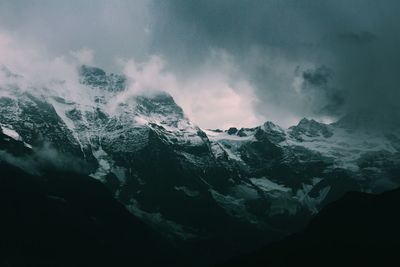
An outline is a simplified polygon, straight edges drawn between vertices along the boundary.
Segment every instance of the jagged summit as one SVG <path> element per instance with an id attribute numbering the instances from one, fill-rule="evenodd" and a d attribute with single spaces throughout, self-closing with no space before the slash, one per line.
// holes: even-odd
<path id="1" fill-rule="evenodd" d="M 303 118 L 298 124 L 298 125 L 290 127 L 289 129 L 292 135 L 298 137 L 302 135 L 305 135 L 309 137 L 316 137 L 321 135 L 327 138 L 331 137 L 333 134 L 330 126 L 326 124 L 318 122 L 312 119 Z"/>
<path id="2" fill-rule="evenodd" d="M 122 75 L 108 74 L 103 70 L 97 67 L 87 66 L 88 65 L 83 65 L 79 68 L 80 82 L 91 87 L 96 87 L 104 89 L 113 92 L 120 92 L 126 89 L 126 77 Z"/>
<path id="3" fill-rule="evenodd" d="M 123 100 L 118 102 L 120 112 L 123 112 L 123 109 L 127 109 L 134 113 L 148 117 L 155 116 L 166 116 L 177 119 L 184 119 L 184 112 L 175 102 L 172 96 L 166 92 L 162 91 L 153 91 L 151 92 L 144 92 L 141 94 L 133 95 Z M 106 92 L 99 91 L 94 95 L 95 103 L 99 102 L 105 104 L 112 102 L 118 97 L 118 95 L 127 89 L 126 78 L 124 75 L 108 74 L 103 70 L 97 67 L 83 65 L 79 68 L 80 82 L 89 87 L 95 89 L 105 90 Z"/>
<path id="4" fill-rule="evenodd" d="M 164 92 L 157 92 L 157 93 L 146 96 L 140 95 L 136 97 L 136 101 L 140 112 L 149 116 L 153 114 L 165 115 L 168 114 L 173 115 L 179 118 L 183 118 L 184 114 L 183 110 L 176 104 L 172 96 Z"/>

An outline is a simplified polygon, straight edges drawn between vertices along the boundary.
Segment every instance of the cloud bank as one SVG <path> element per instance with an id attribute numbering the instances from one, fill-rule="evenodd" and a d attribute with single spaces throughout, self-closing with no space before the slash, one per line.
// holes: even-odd
<path id="1" fill-rule="evenodd" d="M 253 111 L 253 107 L 258 101 L 248 81 L 233 77 L 238 71 L 227 56 L 222 53 L 215 52 L 213 57 L 209 58 L 202 67 L 191 73 L 184 76 L 169 72 L 167 63 L 161 58 L 157 56 L 151 57 L 148 61 L 139 63 L 133 60 L 121 61 L 125 75 L 128 79 L 129 88 L 125 93 L 120 96 L 120 102 L 132 95 L 143 94 L 155 92 L 163 90 L 173 95 L 176 101 L 190 118 L 204 127 L 211 128 L 226 128 L 237 125 L 248 127 L 256 125 L 262 122 L 264 119 L 261 115 L 256 115 Z M 218 66 L 219 72 L 209 72 L 210 68 L 214 68 Z"/>
<path id="2" fill-rule="evenodd" d="M 108 70 L 123 72 L 135 82 L 131 87 L 132 92 L 144 92 L 156 88 L 169 91 L 192 119 L 203 128 L 223 128 L 229 126 L 253 126 L 269 119 L 284 126 L 291 126 L 304 116 L 326 121 L 333 121 L 347 114 L 361 114 L 365 117 L 400 117 L 398 78 L 399 74 L 400 47 L 400 2 L 395 0 L 378 1 L 370 0 L 351 0 L 303 1 L 253 0 L 249 1 L 175 0 L 158 1 L 146 0 L 132 1 L 122 0 L 110 2 L 105 0 L 94 1 L 86 0 L 77 2 L 20 0 L 16 1 L 1 1 L 0 6 L 0 29 L 25 46 L 30 58 L 19 58 L 19 64 L 29 67 L 29 63 L 44 55 L 48 63 L 62 67 L 66 61 L 97 65 Z M 1 50 L 0 60 L 18 58 L 15 54 L 5 53 Z M 40 67 L 33 71 L 33 78 L 47 70 Z M 50 67 L 49 74 L 58 75 Z"/>
<path id="3" fill-rule="evenodd" d="M 316 118 L 331 117 L 336 118 L 348 113 L 362 112 L 372 116 L 387 114 L 391 116 L 399 112 L 398 66 L 400 57 L 400 20 L 398 16 L 400 9 L 400 2 L 391 0 L 383 1 L 364 0 L 292 1 L 263 0 L 244 1 L 195 1 L 171 0 L 163 2 L 163 7 L 156 9 L 159 28 L 156 35 L 163 41 L 157 42 L 157 48 L 168 56 L 169 60 L 176 61 L 176 66 L 183 68 L 201 63 L 208 56 L 210 49 L 223 49 L 232 56 L 234 62 L 251 85 L 260 101 L 255 107 L 256 111 L 268 118 L 283 122 L 290 117 L 310 116 Z"/>
<path id="4" fill-rule="evenodd" d="M 159 56 L 152 56 L 143 62 L 133 59 L 116 59 L 116 64 L 128 80 L 128 87 L 126 91 L 118 95 L 112 103 L 116 104 L 128 100 L 132 96 L 143 94 L 149 94 L 160 91 L 165 91 L 171 94 L 179 105 L 183 108 L 188 117 L 201 126 L 207 128 L 225 128 L 237 125 L 248 126 L 256 125 L 262 122 L 263 118 L 254 114 L 253 107 L 257 100 L 253 94 L 252 89 L 246 80 L 232 79 L 232 75 L 237 71 L 225 54 L 217 53 L 201 68 L 189 75 L 182 76 L 168 70 L 168 64 Z M 35 90 L 44 95 L 51 95 L 60 96 L 73 101 L 90 106 L 91 96 L 88 89 L 80 83 L 78 69 L 81 64 L 92 64 L 96 59 L 93 49 L 84 48 L 54 57 L 35 46 L 7 32 L 1 32 L 0 37 L 0 65 L 2 69 L 0 73 L 0 96 L 4 96 L 7 92 L 6 88 L 15 84 L 22 90 L 28 91 Z M 218 66 L 219 72 L 210 72 L 208 68 Z"/>

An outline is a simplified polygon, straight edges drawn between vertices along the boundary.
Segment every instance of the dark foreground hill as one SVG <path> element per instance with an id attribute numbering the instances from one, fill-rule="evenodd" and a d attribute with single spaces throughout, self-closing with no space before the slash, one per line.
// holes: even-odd
<path id="1" fill-rule="evenodd" d="M 56 172 L 39 176 L 30 175 L 4 162 L 0 162 L 0 237 L 0 266 L 159 266 L 161 262 L 168 263 L 166 256 L 173 254 L 161 240 L 150 228 L 126 210 L 124 206 L 114 199 L 110 192 L 105 188 L 103 184 L 89 177 L 77 174 L 64 172 Z"/>
<path id="2" fill-rule="evenodd" d="M 270 245 L 261 250 L 246 256 L 234 259 L 230 262 L 222 266 L 296 266 L 395 266 L 398 261 L 398 254 L 400 250 L 400 188 L 377 195 L 355 192 L 346 193 L 343 198 L 330 204 L 319 213 L 311 222 L 303 233 L 292 236 L 282 241 Z"/>

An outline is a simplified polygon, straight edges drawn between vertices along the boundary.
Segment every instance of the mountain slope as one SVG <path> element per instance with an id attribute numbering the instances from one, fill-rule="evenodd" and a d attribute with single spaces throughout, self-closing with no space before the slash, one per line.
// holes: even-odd
<path id="1" fill-rule="evenodd" d="M 34 175 L 27 172 L 38 171 L 32 167 L 36 162 L 25 163 L 35 158 L 34 153 L 21 142 L 12 139 L 8 136 L 0 133 L 0 149 L 1 153 L 0 164 L 0 209 L 2 217 L 0 224 L 0 233 L 2 237 L 0 243 L 0 266 L 78 266 L 85 265 L 108 266 L 123 266 L 127 264 L 158 266 L 177 258 L 172 249 L 165 241 L 140 220 L 127 211 L 125 207 L 115 200 L 102 183 L 84 175 L 59 170 L 39 169 L 43 173 Z M 15 164 L 27 169 L 25 171 L 15 166 Z"/>
<path id="2" fill-rule="evenodd" d="M 319 266 L 391 266 L 396 261 L 398 250 L 400 246 L 400 230 L 398 226 L 400 222 L 400 215 L 398 209 L 400 202 L 400 188 L 377 195 L 355 192 L 348 193 L 341 199 L 328 205 L 317 215 L 313 219 L 304 232 L 290 237 L 282 241 L 270 245 L 255 253 L 231 261 L 223 266 L 291 266 L 296 265 Z"/>

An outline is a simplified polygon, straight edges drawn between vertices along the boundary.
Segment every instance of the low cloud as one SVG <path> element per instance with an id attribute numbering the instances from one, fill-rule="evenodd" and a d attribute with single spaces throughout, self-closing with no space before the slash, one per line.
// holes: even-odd
<path id="1" fill-rule="evenodd" d="M 165 91 L 171 94 L 179 105 L 183 108 L 188 117 L 201 127 L 206 128 L 225 128 L 233 126 L 241 126 L 246 127 L 255 126 L 262 123 L 264 118 L 254 113 L 254 106 L 258 101 L 252 86 L 242 75 L 230 57 L 223 51 L 213 51 L 207 62 L 188 73 L 174 72 L 168 63 L 160 56 L 150 56 L 147 60 L 141 61 L 133 59 L 117 59 L 116 63 L 127 78 L 128 89 L 117 95 L 111 102 L 109 107 L 111 112 L 119 103 L 131 101 L 133 96 L 140 95 L 153 94 L 159 91 Z M 3 67 L 3 71 L 0 71 L 0 85 L 2 94 L 6 94 L 7 88 L 18 87 L 18 90 L 38 93 L 45 96 L 58 96 L 82 104 L 82 107 L 92 106 L 90 92 L 84 85 L 80 84 L 78 69 L 81 64 L 95 62 L 94 52 L 87 48 L 56 57 L 52 57 L 42 52 L 33 45 L 26 43 L 11 35 L 3 32 L 0 36 L 0 63 Z M 7 75 L 5 69 L 14 75 Z"/>
<path id="2" fill-rule="evenodd" d="M 83 61 L 93 61 L 93 52 L 87 49 L 83 49 L 78 51 L 72 51 L 66 55 L 62 55 L 54 57 L 49 55 L 33 44 L 25 41 L 7 32 L 0 32 L 0 96 L 6 96 L 15 89 L 20 92 L 33 92 L 44 97 L 57 96 L 83 104 L 90 104 L 91 99 L 87 93 L 87 88 L 79 82 L 79 77 L 78 68 Z"/>
<path id="3" fill-rule="evenodd" d="M 79 64 L 84 65 L 94 65 L 94 51 L 90 49 L 86 48 L 82 48 L 82 49 L 76 51 L 72 51 L 70 54 L 77 60 L 78 60 Z"/>
<path id="4" fill-rule="evenodd" d="M 165 91 L 173 96 L 177 104 L 181 106 L 190 119 L 203 128 L 227 128 L 233 126 L 241 126 L 246 127 L 255 126 L 263 122 L 264 118 L 256 115 L 253 108 L 257 100 L 252 88 L 251 84 L 239 75 L 239 71 L 234 65 L 227 55 L 222 51 L 214 51 L 213 54 L 206 63 L 191 73 L 174 73 L 168 70 L 168 65 L 160 56 L 152 56 L 148 61 L 142 62 L 138 62 L 132 59 L 127 61 L 119 60 L 123 67 L 123 72 L 128 79 L 128 90 L 117 97 L 117 102 L 126 102 L 132 96 L 144 94 L 151 94 L 161 91 Z"/>
<path id="5" fill-rule="evenodd" d="M 44 173 L 48 171 L 70 171 L 78 173 L 89 174 L 82 170 L 90 170 L 88 163 L 83 160 L 80 160 L 75 157 L 71 155 L 66 154 L 62 154 L 59 152 L 48 143 L 43 143 L 42 146 L 36 147 L 33 149 L 32 153 L 22 156 L 17 156 L 3 150 L 0 150 L 0 161 L 4 161 L 25 171 L 33 175 L 39 175 Z"/>
<path id="6" fill-rule="evenodd" d="M 271 120 L 285 126 L 293 125 L 303 117 L 309 117 L 319 120 L 336 120 L 347 114 L 365 113 L 365 117 L 400 116 L 399 106 L 398 71 L 400 36 L 399 1 L 352 0 L 298 1 L 255 0 L 251 1 L 173 0 L 158 1 L 148 0 L 131 1 L 119 0 L 111 2 L 105 0 L 72 2 L 58 1 L 46 1 L 32 4 L 27 0 L 15 1 L 4 1 L 0 3 L 0 31 L 11 33 L 6 38 L 0 37 L 0 61 L 14 61 L 21 71 L 9 65 L 10 70 L 20 74 L 28 70 L 24 77 L 31 83 L 45 74 L 57 81 L 64 80 L 63 93 L 78 96 L 74 64 L 97 64 L 107 71 L 124 72 L 133 81 L 129 95 L 121 96 L 122 100 L 132 94 L 143 93 L 160 89 L 169 91 L 194 121 L 204 128 L 224 127 L 228 125 L 247 126 L 260 123 L 264 120 Z M 7 39 L 18 40 L 9 51 L 2 48 L 7 45 Z M 329 76 L 325 79 L 321 71 L 323 67 L 329 69 Z M 24 48 L 25 55 L 20 57 L 13 52 Z M 44 59 L 46 64 L 36 64 Z M 115 58 L 122 58 L 116 65 Z"/>

